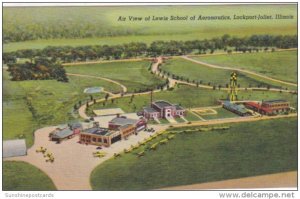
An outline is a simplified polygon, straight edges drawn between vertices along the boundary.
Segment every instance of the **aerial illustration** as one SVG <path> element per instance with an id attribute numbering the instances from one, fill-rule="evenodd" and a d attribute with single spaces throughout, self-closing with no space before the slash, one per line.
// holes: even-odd
<path id="1" fill-rule="evenodd" d="M 297 62 L 297 4 L 257 4 L 135 5 L 105 5 L 65 6 L 54 5 L 26 6 L 3 4 L 3 58 L 2 63 L 3 105 L 3 159 L 3 191 L 94 190 L 98 191 L 147 190 L 206 190 L 280 188 L 297 190 L 298 147 L 297 126 L 298 101 Z"/>

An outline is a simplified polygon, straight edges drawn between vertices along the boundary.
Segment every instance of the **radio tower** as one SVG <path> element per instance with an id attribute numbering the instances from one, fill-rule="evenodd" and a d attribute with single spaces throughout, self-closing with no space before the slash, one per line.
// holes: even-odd
<path id="1" fill-rule="evenodd" d="M 231 101 L 236 101 L 237 99 L 237 76 L 236 72 L 232 72 L 231 75 L 230 79 L 230 83 L 228 99 Z"/>

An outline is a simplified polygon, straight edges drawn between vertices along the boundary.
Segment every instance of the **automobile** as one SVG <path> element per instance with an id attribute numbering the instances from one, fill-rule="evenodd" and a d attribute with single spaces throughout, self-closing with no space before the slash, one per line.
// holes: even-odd
<path id="1" fill-rule="evenodd" d="M 100 150 L 103 148 L 100 146 L 99 146 L 95 149 Z"/>

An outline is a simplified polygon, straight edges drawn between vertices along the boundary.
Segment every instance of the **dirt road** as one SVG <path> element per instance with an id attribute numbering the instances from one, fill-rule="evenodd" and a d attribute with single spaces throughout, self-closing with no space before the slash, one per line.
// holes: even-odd
<path id="1" fill-rule="evenodd" d="M 196 190 L 219 189 L 249 189 L 272 188 L 292 188 L 296 189 L 297 187 L 297 171 L 290 171 L 292 172 L 287 172 L 265 175 L 257 176 L 226 180 L 213 182 L 203 183 L 188 185 L 169 187 L 161 189 L 162 190 Z"/>

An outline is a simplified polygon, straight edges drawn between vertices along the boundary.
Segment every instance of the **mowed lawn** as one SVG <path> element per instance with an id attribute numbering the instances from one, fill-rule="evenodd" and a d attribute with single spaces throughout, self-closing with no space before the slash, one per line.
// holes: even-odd
<path id="1" fill-rule="evenodd" d="M 1 188 L 5 191 L 52 191 L 56 190 L 56 188 L 52 181 L 44 172 L 32 165 L 28 163 L 16 161 L 3 161 L 3 188 Z"/>
<path id="2" fill-rule="evenodd" d="M 88 87 L 99 86 L 104 87 L 106 90 L 118 92 L 120 90 L 120 86 L 111 83 L 103 80 L 81 77 L 77 77 L 69 76 L 69 82 L 67 83 L 58 82 L 54 80 L 16 81 L 11 81 L 7 72 L 3 70 L 3 97 L 3 137 L 5 140 L 25 137 L 28 148 L 33 144 L 33 132 L 38 128 L 49 125 L 56 125 L 75 120 L 77 116 L 72 114 L 73 106 L 79 102 L 79 99 L 83 103 L 90 98 L 91 95 L 95 98 L 105 97 L 103 93 L 91 94 L 84 94 L 84 89 Z"/>
<path id="3" fill-rule="evenodd" d="M 213 90 L 198 88 L 190 86 L 182 85 L 178 85 L 174 90 L 170 91 L 165 91 L 153 93 L 153 100 L 165 100 L 175 104 L 179 104 L 185 108 L 204 107 L 209 106 L 218 105 L 218 99 L 227 99 L 228 92 L 219 90 Z M 150 102 L 150 94 L 144 95 L 135 95 L 131 103 L 131 96 L 117 99 L 113 100 L 108 99 L 105 105 L 102 103 L 98 103 L 89 107 L 88 114 L 92 115 L 92 110 L 94 109 L 111 108 L 118 107 L 122 109 L 126 112 L 134 112 L 141 111 L 144 106 L 149 106 Z M 285 99 L 291 102 L 291 106 L 297 107 L 297 95 L 289 93 L 283 93 L 267 91 L 251 91 L 239 91 L 238 96 L 239 100 L 262 100 L 281 99 Z"/>
<path id="4" fill-rule="evenodd" d="M 158 84 L 163 84 L 165 81 L 158 78 L 151 74 L 148 70 L 151 63 L 148 61 L 135 61 L 131 62 L 116 62 L 96 64 L 80 65 L 66 66 L 65 68 L 68 73 L 74 73 L 90 75 L 109 78 L 117 81 L 123 84 L 128 88 L 128 92 L 138 91 L 141 89 L 151 88 L 155 89 Z"/>
<path id="5" fill-rule="evenodd" d="M 217 119 L 229 118 L 240 117 L 240 116 L 227 110 L 223 108 L 214 108 L 214 110 L 218 113 L 216 114 L 205 114 L 207 115 L 203 114 L 203 115 L 200 114 L 201 117 L 206 120 Z"/>
<path id="6" fill-rule="evenodd" d="M 189 81 L 193 80 L 198 81 L 202 81 L 202 84 L 206 84 L 210 83 L 210 85 L 218 87 L 219 84 L 224 88 L 226 84 L 230 84 L 230 79 L 231 73 L 235 70 L 226 70 L 211 68 L 201 64 L 195 63 L 191 61 L 180 58 L 175 58 L 167 61 L 162 66 L 161 64 L 161 69 L 177 76 L 184 77 L 185 81 L 188 77 Z M 286 87 L 290 88 L 291 87 L 280 83 L 273 82 L 256 76 L 246 74 L 246 73 L 237 72 L 238 76 L 238 84 L 242 87 L 257 87 L 259 86 L 264 87 L 268 86 L 277 88 L 279 87 L 286 88 Z M 206 56 L 213 60 L 215 56 Z M 256 53 L 257 55 L 261 55 L 263 53 Z M 198 57 L 193 57 L 193 59 L 198 59 Z M 295 89 L 294 87 L 291 88 Z"/>
<path id="7" fill-rule="evenodd" d="M 235 54 L 227 55 L 218 55 L 214 56 L 192 57 L 194 59 L 198 60 L 212 64 L 217 64 L 215 65 L 230 67 L 249 70 L 255 72 L 284 81 L 296 83 L 297 81 L 297 50 L 293 51 L 270 52 L 258 53 Z"/>
<path id="8" fill-rule="evenodd" d="M 223 131 L 216 131 L 185 133 L 176 134 L 175 138 L 164 145 L 159 145 L 155 151 L 146 151 L 143 157 L 138 158 L 135 151 L 127 154 L 123 154 L 120 158 L 108 160 L 94 169 L 91 175 L 91 183 L 94 190 L 149 190 L 172 186 L 193 184 L 231 179 L 289 171 L 297 170 L 297 118 L 283 119 L 278 119 L 254 122 L 250 122 L 235 124 L 230 124 L 231 129 Z M 188 129 L 193 127 L 185 127 Z"/>

